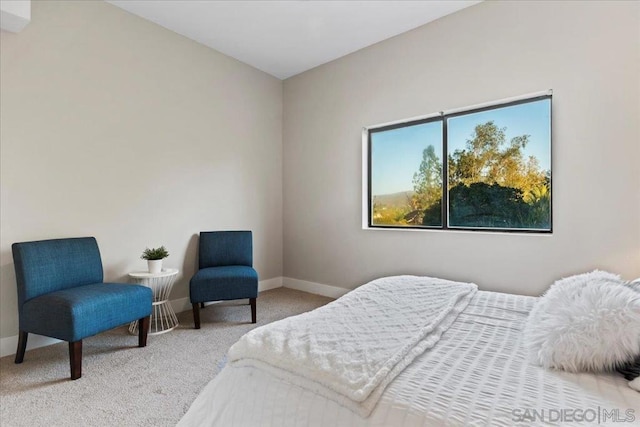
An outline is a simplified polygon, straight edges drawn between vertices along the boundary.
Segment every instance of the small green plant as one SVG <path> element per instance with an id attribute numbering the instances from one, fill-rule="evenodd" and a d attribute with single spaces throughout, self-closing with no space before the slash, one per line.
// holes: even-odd
<path id="1" fill-rule="evenodd" d="M 141 259 L 148 260 L 160 260 L 165 258 L 169 256 L 167 249 L 163 246 L 157 248 L 146 248 L 141 255 Z"/>

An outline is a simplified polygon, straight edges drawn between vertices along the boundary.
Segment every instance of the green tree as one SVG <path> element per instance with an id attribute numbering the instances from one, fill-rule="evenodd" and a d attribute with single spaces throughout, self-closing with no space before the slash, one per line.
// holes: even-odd
<path id="1" fill-rule="evenodd" d="M 527 220 L 529 215 L 530 207 L 523 199 L 522 192 L 518 189 L 495 184 L 491 185 L 479 182 L 468 185 L 457 185 L 449 191 L 450 203 L 450 225 L 455 226 L 488 227 L 517 228 L 527 227 Z"/>
<path id="2" fill-rule="evenodd" d="M 516 136 L 507 142 L 506 128 L 499 128 L 492 120 L 474 127 L 474 132 L 467 141 L 464 149 L 456 151 L 448 156 L 449 221 L 452 226 L 500 227 L 507 228 L 545 228 L 549 226 L 550 216 L 550 174 L 541 169 L 538 160 L 532 155 L 525 160 L 523 152 L 529 142 L 529 135 Z M 429 205 L 423 210 L 422 225 L 441 225 L 441 205 L 438 197 L 438 202 Z M 414 187 L 417 181 L 414 174 Z"/>
<path id="3" fill-rule="evenodd" d="M 442 200 L 438 199 L 435 203 L 426 209 L 423 214 L 423 218 L 422 225 L 429 226 L 442 226 Z"/>
<path id="4" fill-rule="evenodd" d="M 405 217 L 409 210 L 408 206 L 387 205 L 378 203 L 374 201 L 373 206 L 372 218 L 374 223 L 380 225 L 407 225 Z"/>
<path id="5" fill-rule="evenodd" d="M 468 185 L 480 182 L 491 185 L 496 184 L 501 186 L 519 189 L 527 198 L 529 193 L 534 188 L 543 185 L 545 181 L 545 174 L 540 169 L 537 159 L 532 156 L 525 160 L 522 152 L 529 142 L 530 135 L 522 135 L 514 137 L 507 144 L 505 128 L 499 128 L 492 120 L 476 126 L 471 139 L 467 140 L 465 149 L 455 151 L 448 159 L 450 189 L 459 184 Z"/>
<path id="6" fill-rule="evenodd" d="M 424 211 L 440 200 L 442 196 L 442 164 L 439 157 L 436 154 L 433 145 L 430 145 L 423 150 L 421 163 L 418 172 L 414 173 L 413 178 L 414 193 L 410 202 L 412 209 L 407 215 L 407 222 L 415 224 L 421 224 L 423 220 Z"/>

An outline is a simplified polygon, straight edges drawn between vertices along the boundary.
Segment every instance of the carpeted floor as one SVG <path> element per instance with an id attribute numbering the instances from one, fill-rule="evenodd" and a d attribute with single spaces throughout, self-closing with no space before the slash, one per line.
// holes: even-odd
<path id="1" fill-rule="evenodd" d="M 250 309 L 248 305 L 210 305 L 201 311 L 202 330 L 194 330 L 191 312 L 183 312 L 178 315 L 180 327 L 168 333 L 149 337 L 147 347 L 137 348 L 137 337 L 128 334 L 126 326 L 83 340 L 83 377 L 76 381 L 69 381 L 68 344 L 64 343 L 28 351 L 21 365 L 13 364 L 14 355 L 0 359 L 0 423 L 2 427 L 19 426 L 175 426 L 203 387 L 217 374 L 223 363 L 228 348 L 245 333 L 255 327 L 311 310 L 327 303 L 332 299 L 284 288 L 279 288 L 261 293 L 258 299 L 258 324 L 250 324 Z"/>

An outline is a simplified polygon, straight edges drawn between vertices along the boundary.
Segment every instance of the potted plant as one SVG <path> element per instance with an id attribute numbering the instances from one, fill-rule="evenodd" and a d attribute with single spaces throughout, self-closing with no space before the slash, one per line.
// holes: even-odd
<path id="1" fill-rule="evenodd" d="M 141 259 L 147 260 L 148 268 L 149 273 L 154 274 L 160 273 L 162 269 L 162 260 L 170 255 L 164 246 L 162 246 L 158 248 L 146 248 L 141 255 Z"/>

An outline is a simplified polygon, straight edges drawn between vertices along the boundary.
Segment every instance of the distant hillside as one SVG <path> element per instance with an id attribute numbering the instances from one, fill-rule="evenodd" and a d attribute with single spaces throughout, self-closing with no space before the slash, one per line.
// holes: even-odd
<path id="1" fill-rule="evenodd" d="M 381 205 L 394 206 L 403 206 L 408 204 L 408 200 L 413 196 L 414 192 L 412 191 L 403 191 L 405 192 L 391 193 L 392 194 L 374 195 L 373 198 L 373 202 Z"/>

